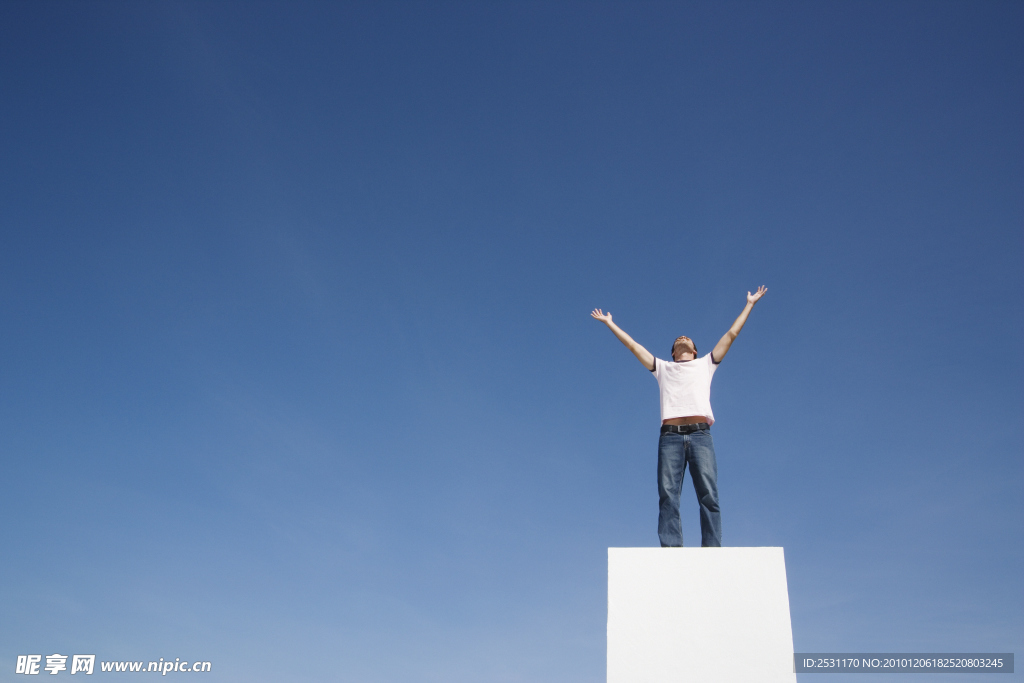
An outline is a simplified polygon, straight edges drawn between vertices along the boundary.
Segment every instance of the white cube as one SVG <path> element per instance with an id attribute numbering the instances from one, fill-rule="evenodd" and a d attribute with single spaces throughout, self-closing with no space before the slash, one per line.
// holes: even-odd
<path id="1" fill-rule="evenodd" d="M 607 651 L 607 683 L 680 683 L 686 681 L 705 683 L 736 683 L 775 682 L 795 683 L 792 634 L 783 548 L 776 547 L 730 548 L 609 548 Z"/>

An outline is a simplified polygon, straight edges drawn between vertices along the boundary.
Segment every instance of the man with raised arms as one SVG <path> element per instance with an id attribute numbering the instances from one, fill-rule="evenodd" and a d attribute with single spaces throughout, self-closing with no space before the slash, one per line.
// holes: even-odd
<path id="1" fill-rule="evenodd" d="M 701 547 L 721 547 L 721 524 L 717 485 L 717 466 L 710 428 L 714 421 L 710 400 L 710 387 L 713 374 L 743 327 L 753 307 L 766 293 L 766 287 L 762 286 L 754 294 L 748 292 L 746 305 L 731 327 L 708 355 L 698 358 L 696 345 L 689 337 L 681 336 L 674 341 L 671 352 L 673 361 L 669 362 L 656 358 L 613 322 L 611 313 L 606 314 L 596 308 L 591 315 L 607 325 L 616 336 L 656 378 L 659 384 L 662 423 L 658 450 L 659 536 L 662 547 L 682 547 L 683 541 L 679 509 L 681 489 L 685 471 L 689 467 L 700 509 Z"/>

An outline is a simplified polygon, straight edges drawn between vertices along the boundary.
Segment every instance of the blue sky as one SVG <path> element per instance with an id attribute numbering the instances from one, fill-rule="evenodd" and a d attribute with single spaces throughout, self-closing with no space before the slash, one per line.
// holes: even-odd
<path id="1" fill-rule="evenodd" d="M 0 680 L 11 680 L 17 653 L 96 653 L 100 659 L 210 659 L 215 681 L 604 681 L 606 548 L 656 545 L 657 389 L 651 377 L 588 311 L 599 306 L 662 359 L 679 333 L 709 350 L 741 310 L 746 292 L 763 283 L 770 289 L 716 375 L 712 394 L 726 545 L 784 545 L 797 651 L 1024 651 L 1021 278 L 1024 159 L 1024 7 L 1019 3 L 188 3 L 5 2 L 0 7 L 0 451 L 6 493 L 0 499 Z M 699 540 L 696 503 L 687 480 L 682 513 L 687 543 Z"/>

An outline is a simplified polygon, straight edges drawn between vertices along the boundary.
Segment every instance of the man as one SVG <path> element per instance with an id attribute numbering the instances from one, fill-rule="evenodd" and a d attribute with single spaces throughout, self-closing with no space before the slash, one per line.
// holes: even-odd
<path id="1" fill-rule="evenodd" d="M 710 387 L 713 374 L 743 327 L 752 308 L 766 293 L 766 287 L 762 286 L 753 294 L 748 292 L 746 306 L 728 331 L 708 355 L 698 359 L 696 345 L 689 337 L 681 336 L 674 341 L 671 352 L 673 363 L 657 359 L 613 322 L 611 313 L 605 314 L 597 308 L 590 315 L 606 324 L 616 336 L 656 378 L 659 384 L 662 422 L 658 453 L 659 519 L 658 530 L 661 547 L 681 547 L 683 543 L 679 506 L 682 483 L 688 465 L 700 508 L 701 547 L 721 547 L 721 525 L 717 486 L 717 467 L 710 427 L 714 422 L 710 401 Z"/>

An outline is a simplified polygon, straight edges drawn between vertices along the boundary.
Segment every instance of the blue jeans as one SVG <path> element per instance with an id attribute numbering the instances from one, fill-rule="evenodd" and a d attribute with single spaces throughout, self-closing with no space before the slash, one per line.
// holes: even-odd
<path id="1" fill-rule="evenodd" d="M 671 433 L 662 433 L 659 440 L 658 463 L 659 516 L 658 531 L 662 547 L 681 547 L 683 543 L 679 506 L 682 485 L 686 469 L 688 464 L 700 509 L 701 547 L 721 547 L 721 524 L 717 485 L 717 466 L 712 438 L 709 428 L 685 434 Z"/>

